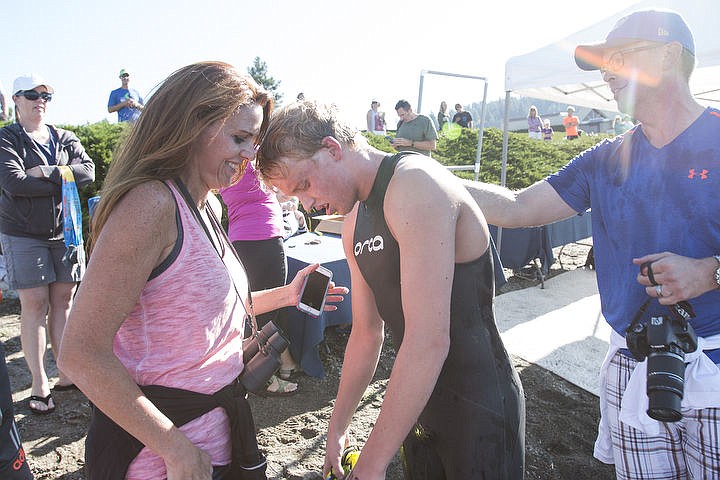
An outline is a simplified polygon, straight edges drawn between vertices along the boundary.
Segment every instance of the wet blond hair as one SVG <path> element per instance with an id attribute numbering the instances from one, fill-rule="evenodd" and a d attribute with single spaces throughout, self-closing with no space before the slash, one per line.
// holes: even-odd
<path id="1" fill-rule="evenodd" d="M 273 115 L 257 155 L 256 166 L 262 177 L 268 179 L 284 176 L 287 171 L 282 159 L 287 158 L 299 160 L 310 157 L 323 147 L 322 142 L 325 137 L 332 137 L 342 144 L 354 147 L 356 140 L 357 130 L 339 118 L 338 111 L 336 105 L 319 104 L 313 101 L 303 101 L 288 105 L 276 111 Z"/>

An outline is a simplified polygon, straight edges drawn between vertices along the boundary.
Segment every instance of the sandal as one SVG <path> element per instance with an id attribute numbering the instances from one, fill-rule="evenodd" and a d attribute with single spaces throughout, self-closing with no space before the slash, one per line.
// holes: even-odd
<path id="1" fill-rule="evenodd" d="M 48 414 L 54 412 L 56 407 L 52 398 L 52 394 L 48 394 L 47 396 L 43 397 L 35 395 L 31 395 L 28 400 L 28 408 L 32 413 L 41 415 Z M 31 402 L 36 402 L 45 404 L 48 408 L 43 410 L 32 406 Z M 51 401 L 53 401 L 53 405 L 49 406 Z"/>
<path id="2" fill-rule="evenodd" d="M 50 390 L 55 391 L 62 391 L 79 390 L 77 386 L 73 383 L 69 383 L 71 384 L 63 385 L 57 384 Z"/>
<path id="3" fill-rule="evenodd" d="M 286 369 L 280 368 L 277 373 L 278 377 L 283 380 L 291 380 L 304 373 L 302 369 L 298 367 L 292 368 Z"/>
<path id="4" fill-rule="evenodd" d="M 284 380 L 273 375 L 268 382 L 266 390 L 261 395 L 269 397 L 274 396 L 281 397 L 294 395 L 298 393 L 298 384 Z"/>

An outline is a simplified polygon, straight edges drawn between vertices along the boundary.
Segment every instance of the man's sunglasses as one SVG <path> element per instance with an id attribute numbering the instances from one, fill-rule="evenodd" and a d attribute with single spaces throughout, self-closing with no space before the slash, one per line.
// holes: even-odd
<path id="1" fill-rule="evenodd" d="M 47 92 L 38 92 L 34 90 L 27 90 L 16 93 L 17 96 L 22 96 L 31 101 L 35 101 L 41 98 L 48 102 L 52 100 L 52 94 Z"/>

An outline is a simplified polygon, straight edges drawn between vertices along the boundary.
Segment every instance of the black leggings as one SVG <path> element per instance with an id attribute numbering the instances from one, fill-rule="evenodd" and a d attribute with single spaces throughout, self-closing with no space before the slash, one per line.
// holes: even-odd
<path id="1" fill-rule="evenodd" d="M 282 286 L 286 284 L 287 266 L 282 236 L 270 239 L 262 240 L 233 241 L 232 243 L 246 270 L 251 290 L 256 291 Z M 274 321 L 279 328 L 285 331 L 287 324 L 287 314 L 284 307 L 258 316 L 257 321 L 260 328 L 270 321 Z"/>

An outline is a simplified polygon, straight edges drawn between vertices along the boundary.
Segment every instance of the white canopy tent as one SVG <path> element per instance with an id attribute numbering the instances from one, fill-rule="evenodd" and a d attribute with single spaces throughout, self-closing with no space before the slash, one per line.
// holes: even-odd
<path id="1" fill-rule="evenodd" d="M 582 71 L 575 65 L 574 50 L 577 45 L 602 41 L 618 19 L 633 11 L 654 8 L 675 10 L 684 17 L 694 35 L 698 63 L 691 79 L 691 89 L 700 103 L 720 106 L 720 37 L 717 33 L 713 19 L 720 18 L 720 0 L 643 0 L 593 25 L 554 43 L 527 54 L 511 58 L 506 62 L 505 77 L 506 94 L 502 162 L 501 185 L 505 185 L 507 155 L 509 102 L 511 93 L 573 105 L 612 111 L 617 111 L 617 106 L 610 91 L 597 71 Z"/>

